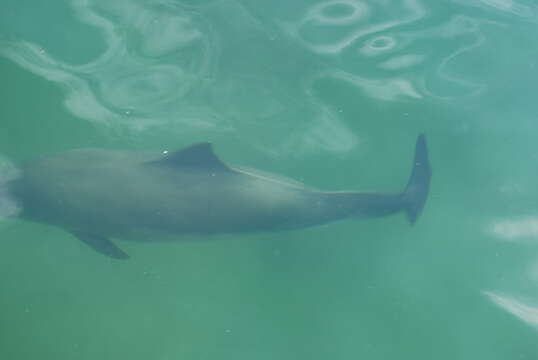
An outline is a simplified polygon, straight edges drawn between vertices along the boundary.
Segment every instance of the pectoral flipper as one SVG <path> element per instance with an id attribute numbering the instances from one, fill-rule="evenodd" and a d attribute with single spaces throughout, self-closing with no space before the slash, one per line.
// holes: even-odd
<path id="1" fill-rule="evenodd" d="M 87 245 L 96 251 L 102 254 L 110 257 L 116 259 L 124 260 L 129 258 L 129 255 L 122 250 L 118 247 L 110 240 L 104 236 L 83 232 L 72 232 L 74 236 L 75 236 Z"/>

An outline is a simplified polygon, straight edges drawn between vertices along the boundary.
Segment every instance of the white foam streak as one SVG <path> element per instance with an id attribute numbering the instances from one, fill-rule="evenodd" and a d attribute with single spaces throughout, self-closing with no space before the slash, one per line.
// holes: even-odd
<path id="1" fill-rule="evenodd" d="M 366 94 L 373 98 L 381 100 L 390 101 L 412 99 L 419 99 L 423 97 L 414 86 L 410 80 L 403 78 L 397 78 L 379 79 L 362 77 L 348 73 L 335 71 L 336 72 L 328 72 L 324 74 L 320 74 L 318 78 L 328 77 L 350 83 L 359 88 Z"/>
<path id="2" fill-rule="evenodd" d="M 20 213 L 21 209 L 20 205 L 8 190 L 8 183 L 14 180 L 20 176 L 20 171 L 12 162 L 5 157 L 0 155 L 0 222 L 10 218 L 16 217 Z"/>
<path id="3" fill-rule="evenodd" d="M 502 308 L 510 313 L 527 324 L 537 329 L 538 331 L 538 304 L 526 302 L 507 295 L 496 292 L 484 291 L 483 293 L 494 303 L 498 306 Z"/>
<path id="4" fill-rule="evenodd" d="M 380 63 L 379 67 L 384 69 L 391 70 L 395 70 L 408 68 L 422 63 L 424 60 L 424 56 L 413 54 L 407 54 L 405 55 L 397 56 L 390 59 L 381 63 Z"/>
<path id="5" fill-rule="evenodd" d="M 511 16 L 515 16 L 521 19 L 535 23 L 538 22 L 538 5 L 532 0 L 452 0 L 463 5 L 468 6 L 480 7 L 485 10 L 494 11 L 498 12 L 500 14 Z"/>
<path id="6" fill-rule="evenodd" d="M 489 227 L 489 232 L 499 238 L 510 241 L 529 241 L 538 242 L 538 216 L 529 216 L 516 219 L 506 219 L 493 222 Z"/>

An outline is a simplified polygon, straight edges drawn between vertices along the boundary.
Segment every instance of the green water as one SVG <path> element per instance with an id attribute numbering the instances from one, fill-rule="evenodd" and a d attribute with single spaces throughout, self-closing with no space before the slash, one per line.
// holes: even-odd
<path id="1" fill-rule="evenodd" d="M 346 222 L 299 231 L 272 234 L 224 235 L 212 240 L 165 243 L 119 243 L 133 258 L 121 263 L 95 253 L 62 229 L 5 217 L 0 227 L 0 359 L 150 359 L 161 360 L 184 359 L 471 359 L 475 360 L 538 359 L 538 103 L 535 98 L 538 91 L 538 5 L 532 0 L 396 0 L 392 1 L 130 0 L 2 0 L 0 7 L 1 152 L 3 177 L 17 164 L 38 156 L 83 147 L 137 150 L 175 150 L 198 141 L 211 141 L 222 160 L 278 173 L 323 189 L 396 191 L 405 186 L 417 134 L 427 134 L 433 171 L 431 192 L 424 212 L 414 227 L 401 216 Z"/>

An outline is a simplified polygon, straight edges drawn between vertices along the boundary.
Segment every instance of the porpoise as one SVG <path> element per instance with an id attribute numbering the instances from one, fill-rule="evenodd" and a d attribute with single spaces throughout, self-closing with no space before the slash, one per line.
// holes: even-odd
<path id="1" fill-rule="evenodd" d="M 74 150 L 33 160 L 21 167 L 21 175 L 8 184 L 8 191 L 21 204 L 23 218 L 60 227 L 66 230 L 98 252 L 117 259 L 125 259 L 129 256 L 113 243 L 112 238 L 126 238 L 126 234 L 147 233 L 190 234 L 242 233 L 251 232 L 291 230 L 325 224 L 348 218 L 382 217 L 403 211 L 411 223 L 415 222 L 423 209 L 429 190 L 431 173 L 425 136 L 421 134 L 417 140 L 411 175 L 403 192 L 390 193 L 339 191 L 321 191 L 260 171 L 226 164 L 217 157 L 209 143 L 198 143 L 178 151 L 165 154 L 91 149 Z M 161 236 L 147 236 L 146 240 L 157 241 Z"/>

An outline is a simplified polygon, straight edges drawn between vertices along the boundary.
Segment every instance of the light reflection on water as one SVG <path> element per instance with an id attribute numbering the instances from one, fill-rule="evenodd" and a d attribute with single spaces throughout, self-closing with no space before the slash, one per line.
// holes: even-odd
<path id="1" fill-rule="evenodd" d="M 532 304 L 516 298 L 510 295 L 502 294 L 503 293 L 485 291 L 484 294 L 494 303 L 500 307 L 504 309 L 518 318 L 524 322 L 538 330 L 538 303 L 534 299 Z"/>
<path id="2" fill-rule="evenodd" d="M 195 86 L 203 86 L 202 82 L 210 76 L 208 60 L 212 58 L 209 45 L 193 20 L 192 16 L 178 7 L 162 7 L 142 4 L 134 1 L 112 2 L 73 1 L 72 5 L 79 20 L 91 25 L 100 30 L 108 48 L 93 61 L 80 65 L 72 65 L 50 55 L 47 50 L 25 41 L 15 41 L 4 44 L 2 51 L 5 55 L 29 70 L 47 79 L 61 84 L 67 91 L 65 104 L 72 113 L 87 120 L 116 127 L 126 127 L 140 132 L 151 126 L 168 126 L 172 122 L 181 122 L 185 125 L 204 126 L 211 125 L 204 118 L 212 118 L 202 111 L 200 120 L 177 116 L 181 112 L 188 114 L 190 106 L 185 99 Z"/>
<path id="3" fill-rule="evenodd" d="M 457 0 L 453 0 L 454 2 L 469 6 L 473 6 L 487 10 L 495 10 L 502 14 L 503 13 L 510 16 L 516 16 L 521 19 L 534 22 L 538 22 L 538 7 L 534 1 L 530 0 Z"/>
<path id="4" fill-rule="evenodd" d="M 481 28 L 483 21 L 466 16 L 454 16 L 434 25 L 418 26 L 430 16 L 427 5 L 417 0 L 369 2 L 353 0 L 319 2 L 283 19 L 283 12 L 261 22 L 238 1 L 229 0 L 208 2 L 198 6 L 190 6 L 164 1 L 145 2 L 130 0 L 115 2 L 76 0 L 71 5 L 79 21 L 89 24 L 101 33 L 106 43 L 106 50 L 87 64 L 72 65 L 49 53 L 46 49 L 23 39 L 2 42 L 1 53 L 23 67 L 51 81 L 59 83 L 66 91 L 65 105 L 74 115 L 92 122 L 121 130 L 138 132 L 163 130 L 180 133 L 209 131 L 228 134 L 248 130 L 255 123 L 267 135 L 249 144 L 272 155 L 297 154 L 322 151 L 345 153 L 357 146 L 359 139 L 342 117 L 311 93 L 317 81 L 333 80 L 350 84 L 374 99 L 386 101 L 412 101 L 477 95 L 485 90 L 486 85 L 448 71 L 452 60 L 469 54 L 482 43 Z M 264 52 L 284 58 L 291 56 L 285 48 L 295 47 L 294 56 L 303 59 L 306 66 L 296 67 L 294 62 L 266 63 Z M 446 43 L 444 55 L 424 53 L 427 43 Z M 292 128 L 284 137 L 278 132 L 280 123 Z M 277 83 L 275 77 L 284 73 L 295 74 L 287 81 L 282 76 Z M 304 83 L 296 84 L 295 77 L 304 78 Z M 312 63 L 312 51 L 320 60 Z M 415 24 L 420 30 L 412 30 Z"/>
<path id="5" fill-rule="evenodd" d="M 8 183 L 20 176 L 20 171 L 12 162 L 5 157 L 0 155 L 0 224 L 7 219 L 16 217 L 20 213 L 21 209 L 19 204 L 12 196 L 8 190 Z"/>

